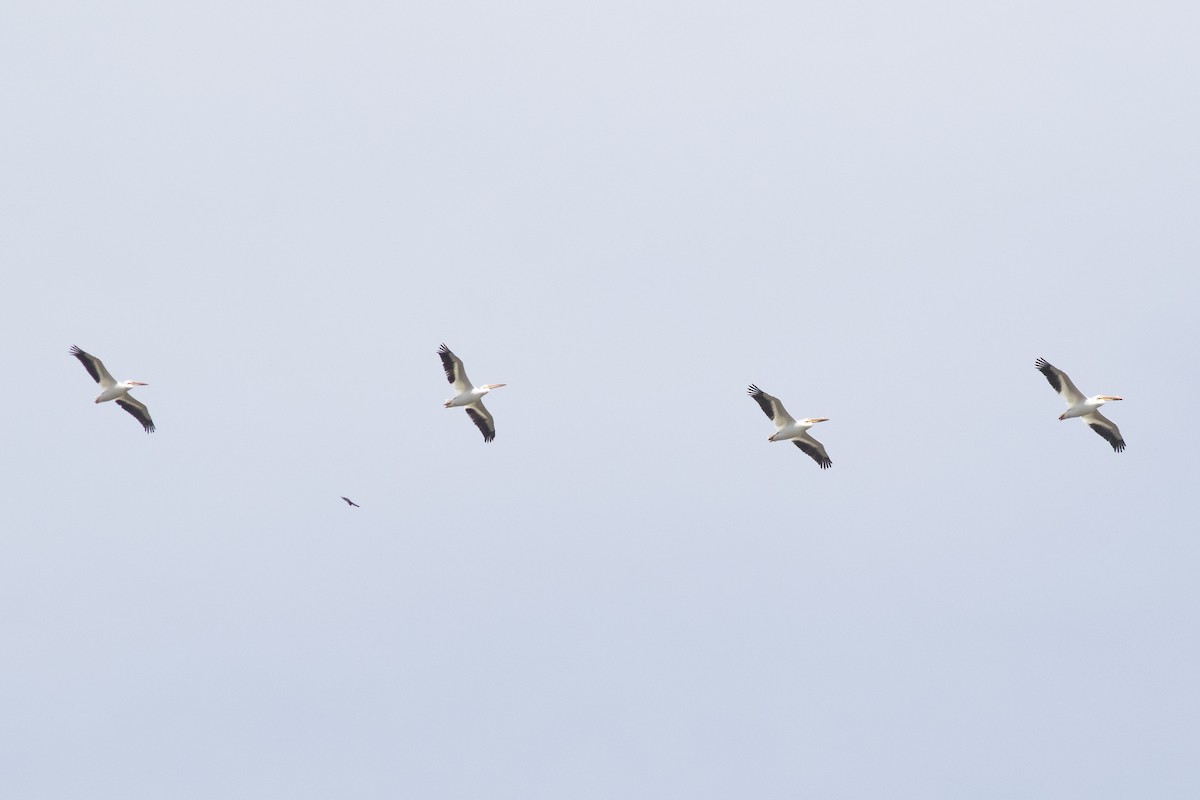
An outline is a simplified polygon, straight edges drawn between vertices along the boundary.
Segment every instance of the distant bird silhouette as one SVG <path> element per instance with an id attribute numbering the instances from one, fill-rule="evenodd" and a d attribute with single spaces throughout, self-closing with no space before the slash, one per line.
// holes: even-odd
<path id="1" fill-rule="evenodd" d="M 348 498 L 343 496 L 341 498 L 350 506 L 358 508 L 360 506 Z"/>

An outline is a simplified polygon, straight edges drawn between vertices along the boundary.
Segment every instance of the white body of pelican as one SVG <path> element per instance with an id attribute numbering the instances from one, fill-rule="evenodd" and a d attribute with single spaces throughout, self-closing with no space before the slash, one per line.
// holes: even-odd
<path id="1" fill-rule="evenodd" d="M 791 441 L 806 454 L 810 456 L 822 469 L 830 468 L 832 463 L 823 445 L 808 434 L 807 430 L 817 423 L 827 421 L 829 418 L 808 418 L 797 420 L 790 416 L 778 399 L 764 392 L 755 385 L 750 385 L 747 392 L 759 405 L 775 425 L 776 431 L 767 441 Z"/>
<path id="2" fill-rule="evenodd" d="M 72 346 L 70 354 L 77 358 L 101 388 L 101 392 L 93 402 L 100 403 L 115 400 L 119 406 L 136 418 L 148 434 L 156 430 L 146 406 L 128 394 L 133 387 L 149 385 L 136 380 L 116 381 L 107 370 L 101 360 L 87 353 L 76 346 Z"/>
<path id="3" fill-rule="evenodd" d="M 1035 368 L 1039 370 L 1068 405 L 1068 409 L 1059 417 L 1059 421 L 1079 417 L 1097 433 L 1110 443 L 1116 453 L 1125 450 L 1125 443 L 1116 425 L 1097 410 L 1107 402 L 1123 400 L 1120 396 L 1100 395 L 1086 397 L 1076 387 L 1066 373 L 1050 364 L 1042 358 L 1038 358 L 1035 363 Z"/>
<path id="4" fill-rule="evenodd" d="M 443 403 L 445 408 L 464 407 L 466 412 L 482 433 L 485 443 L 493 441 L 495 437 L 495 426 L 493 416 L 483 405 L 482 398 L 493 389 L 503 387 L 507 384 L 486 384 L 476 387 L 467 378 L 462 361 L 443 343 L 438 350 L 448 382 L 452 383 L 456 395 Z"/>

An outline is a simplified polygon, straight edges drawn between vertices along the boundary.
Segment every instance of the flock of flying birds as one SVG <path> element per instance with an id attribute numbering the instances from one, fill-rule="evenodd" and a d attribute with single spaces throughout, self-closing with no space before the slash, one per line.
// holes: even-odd
<path id="1" fill-rule="evenodd" d="M 1116 425 L 1100 413 L 1099 408 L 1107 402 L 1123 400 L 1120 396 L 1104 395 L 1086 396 L 1078 390 L 1066 373 L 1039 357 L 1034 364 L 1069 407 L 1058 419 L 1080 418 L 1111 445 L 1115 453 L 1125 450 L 1125 443 Z M 507 384 L 483 384 L 477 387 L 467 377 L 462 361 L 444 343 L 437 349 L 447 379 L 456 394 L 442 405 L 446 408 L 463 408 L 482 433 L 485 443 L 495 439 L 495 419 L 481 401 L 489 392 Z M 790 441 L 823 469 L 831 468 L 832 463 L 823 444 L 808 434 L 812 425 L 829 420 L 820 416 L 797 420 L 788 413 L 778 398 L 764 392 L 755 385 L 749 385 L 748 392 L 774 424 L 777 431 L 768 438 L 771 442 Z M 137 420 L 148 434 L 154 432 L 155 428 L 147 407 L 129 394 L 132 387 L 149 385 L 137 380 L 115 381 L 99 359 L 73 345 L 69 353 L 77 358 L 100 387 L 101 392 L 95 399 L 95 403 L 114 401 Z M 350 506 L 359 507 L 348 498 L 342 497 Z"/>

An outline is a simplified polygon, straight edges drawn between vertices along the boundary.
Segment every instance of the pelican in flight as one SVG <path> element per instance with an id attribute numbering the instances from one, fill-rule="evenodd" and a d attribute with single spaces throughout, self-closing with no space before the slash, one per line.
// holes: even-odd
<path id="1" fill-rule="evenodd" d="M 759 405 L 767 416 L 771 418 L 777 430 L 768 440 L 773 442 L 778 441 L 791 441 L 800 449 L 809 456 L 823 469 L 832 467 L 832 462 L 828 456 L 824 446 L 806 432 L 816 423 L 828 421 L 828 418 L 807 418 L 798 421 L 791 417 L 778 399 L 764 392 L 755 385 L 750 385 L 747 392 Z"/>
<path id="2" fill-rule="evenodd" d="M 507 384 L 485 384 L 476 388 L 467 378 L 462 361 L 443 343 L 438 350 L 448 382 L 453 385 L 455 396 L 444 402 L 444 408 L 464 407 L 466 412 L 482 433 L 485 443 L 493 441 L 495 437 L 495 426 L 493 417 L 483 405 L 482 398 L 493 389 L 503 387 Z"/>
<path id="3" fill-rule="evenodd" d="M 1110 401 L 1119 401 L 1124 398 L 1118 396 L 1102 395 L 1086 397 L 1076 387 L 1066 373 L 1055 367 L 1042 358 L 1038 358 L 1034 366 L 1042 373 L 1067 404 L 1068 408 L 1058 419 L 1062 420 L 1078 417 L 1083 419 L 1094 431 L 1110 443 L 1116 453 L 1125 450 L 1125 443 L 1116 425 L 1100 413 L 1099 407 Z"/>
<path id="4" fill-rule="evenodd" d="M 341 499 L 345 501 L 349 506 L 358 508 L 360 506 L 347 497 L 341 495 Z"/>
<path id="5" fill-rule="evenodd" d="M 155 427 L 146 406 L 127 393 L 135 386 L 144 386 L 148 384 L 135 380 L 115 381 L 104 365 L 101 360 L 87 353 L 76 346 L 72 346 L 70 353 L 80 361 L 91 376 L 100 386 L 101 392 L 93 402 L 98 403 L 116 400 L 117 405 L 132 415 L 144 428 L 147 433 L 155 432 Z"/>

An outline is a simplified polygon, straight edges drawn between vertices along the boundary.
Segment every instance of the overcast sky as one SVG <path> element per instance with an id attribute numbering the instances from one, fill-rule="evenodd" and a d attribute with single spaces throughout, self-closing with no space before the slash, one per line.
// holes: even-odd
<path id="1" fill-rule="evenodd" d="M 0 10 L 0 350 L 10 386 L 0 397 L 5 520 L 0 545 L 0 795 L 25 800 L 271 798 L 997 798 L 1200 797 L 1200 533 L 1195 506 L 1200 429 L 1179 399 L 1197 395 L 1200 12 L 1193 3 L 593 3 L 16 3 Z M 1121 455 L 1079 421 L 1057 421 L 1065 406 L 1032 365 L 1040 355 L 1067 372 L 1085 393 L 1124 396 L 1106 410 L 1129 444 Z M 753 381 L 799 416 L 830 417 L 814 430 L 835 463 L 825 472 L 793 446 L 766 442 L 774 428 L 745 390 Z M 488 445 L 451 397 L 435 350 L 446 341 L 476 381 L 508 383 L 488 398 L 498 436 Z M 113 403 L 102 404 L 70 345 L 98 355 L 118 379 L 136 378 L 159 431 L 149 436 Z"/>

